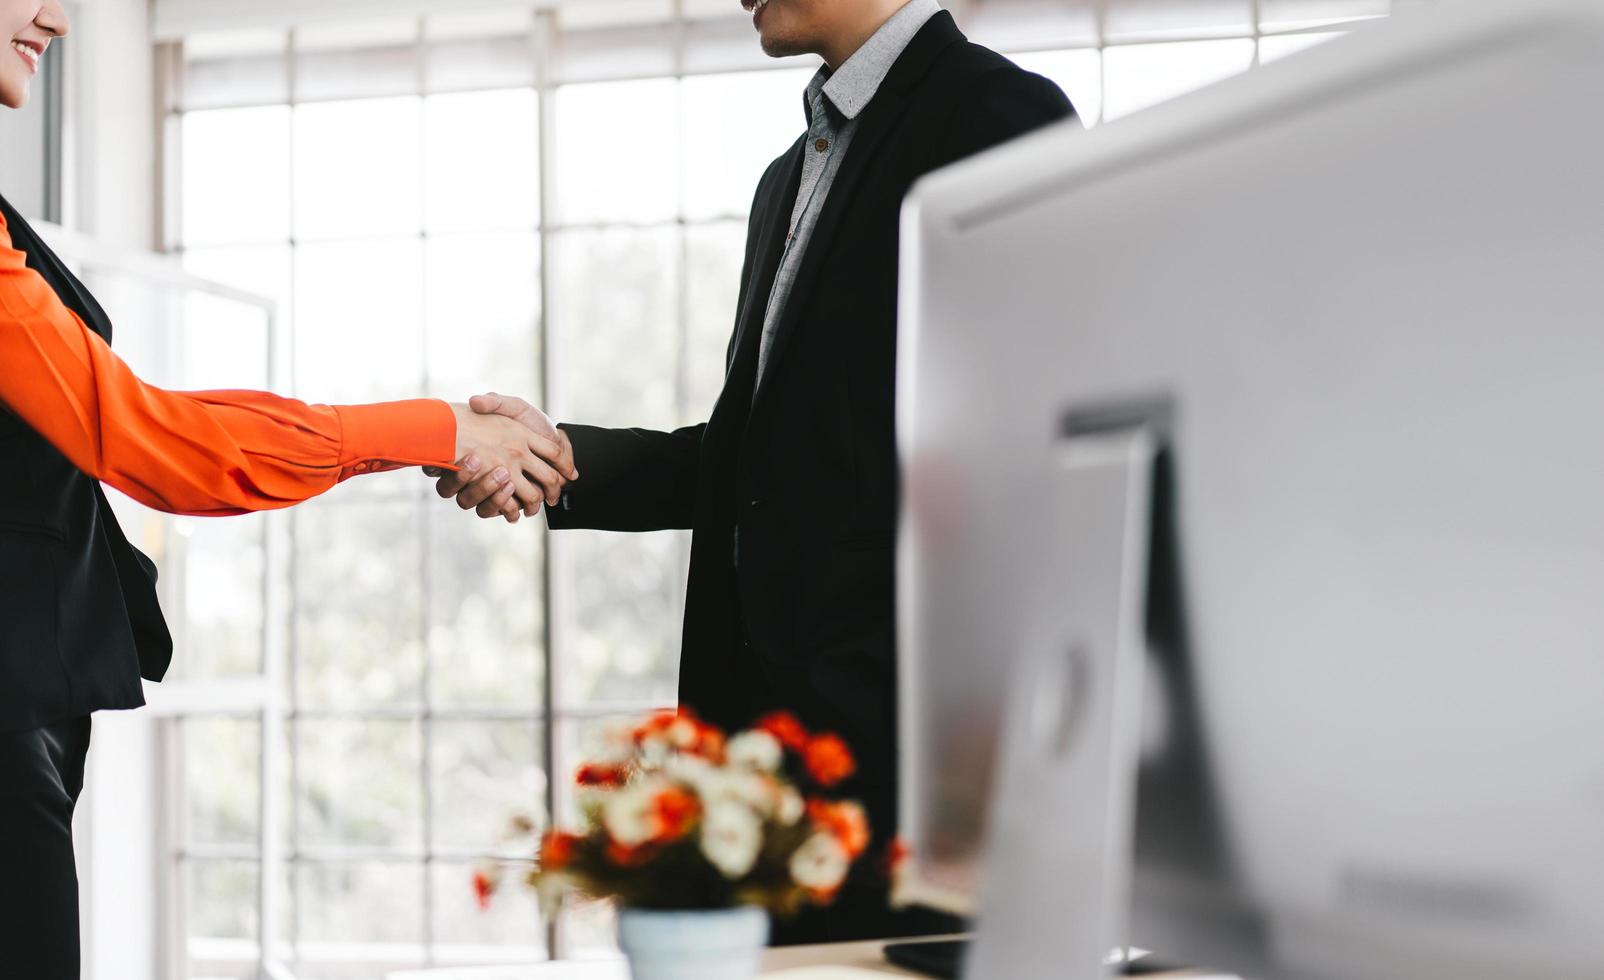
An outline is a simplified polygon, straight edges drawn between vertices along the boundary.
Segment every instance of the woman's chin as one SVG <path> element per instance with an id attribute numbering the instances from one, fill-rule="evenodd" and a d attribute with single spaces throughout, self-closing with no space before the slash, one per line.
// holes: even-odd
<path id="1" fill-rule="evenodd" d="M 9 84 L 0 84 L 0 106 L 15 109 L 22 109 L 28 101 L 29 95 L 29 87 L 25 85 L 20 87 L 15 87 Z"/>

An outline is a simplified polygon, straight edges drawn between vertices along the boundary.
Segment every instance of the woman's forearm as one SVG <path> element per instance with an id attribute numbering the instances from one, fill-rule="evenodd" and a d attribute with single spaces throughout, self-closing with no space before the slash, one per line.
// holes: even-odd
<path id="1" fill-rule="evenodd" d="M 57 296 L 14 247 L 0 220 L 0 403 L 18 415 L 82 470 L 151 507 L 174 513 L 220 515 L 284 507 L 318 495 L 349 476 L 410 465 L 450 466 L 456 457 L 456 421 L 450 406 L 434 399 L 339 407 L 313 405 L 257 391 L 172 392 L 144 383 Z"/>

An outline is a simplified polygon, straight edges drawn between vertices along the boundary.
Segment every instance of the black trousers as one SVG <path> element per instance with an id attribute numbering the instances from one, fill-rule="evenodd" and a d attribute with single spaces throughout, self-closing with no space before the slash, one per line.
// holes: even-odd
<path id="1" fill-rule="evenodd" d="M 4 957 L 0 973 L 30 980 L 76 980 L 80 975 L 78 887 L 72 839 L 72 815 L 83 784 L 85 761 L 90 739 L 90 718 L 86 716 L 36 729 L 0 733 L 0 957 Z"/>

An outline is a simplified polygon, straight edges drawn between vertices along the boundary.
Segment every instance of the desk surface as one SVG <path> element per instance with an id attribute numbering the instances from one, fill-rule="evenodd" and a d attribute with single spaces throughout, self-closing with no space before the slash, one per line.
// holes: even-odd
<path id="1" fill-rule="evenodd" d="M 910 977 L 919 975 L 888 964 L 883 955 L 884 942 L 870 942 L 778 948 L 767 951 L 764 960 L 764 980 L 773 977 L 789 980 L 811 980 L 810 975 L 816 974 L 819 980 L 840 975 L 844 978 L 853 974 Z"/>
<path id="2" fill-rule="evenodd" d="M 762 980 L 874 980 L 878 978 L 919 976 L 891 965 L 885 961 L 882 951 L 884 941 L 782 948 L 766 951 Z M 551 962 L 524 966 L 452 968 L 392 973 L 387 980 L 629 980 L 629 971 L 621 960 Z M 1231 980 L 1198 973 L 1152 974 L 1152 980 Z"/>

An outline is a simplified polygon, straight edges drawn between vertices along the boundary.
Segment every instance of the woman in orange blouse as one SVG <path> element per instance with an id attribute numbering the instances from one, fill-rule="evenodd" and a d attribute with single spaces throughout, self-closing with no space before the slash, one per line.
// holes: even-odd
<path id="1" fill-rule="evenodd" d="M 577 477 L 567 447 L 508 419 L 431 399 L 344 406 L 311 405 L 257 391 L 169 392 L 144 383 L 110 351 L 111 324 L 98 303 L 12 208 L 0 197 L 0 954 L 4 975 L 50 980 L 79 976 L 77 898 L 71 820 L 83 778 L 92 711 L 142 705 L 141 678 L 160 680 L 173 647 L 156 598 L 154 565 L 127 542 L 99 485 L 103 481 L 152 508 L 183 514 L 226 515 L 291 506 L 358 474 L 418 465 L 489 473 L 501 486 L 480 514 L 504 513 L 510 521 L 556 499 L 565 480 Z M 0 0 L 0 27 L 11 49 L 0 55 L 0 105 L 21 107 L 44 51 L 68 26 L 58 0 Z"/>

